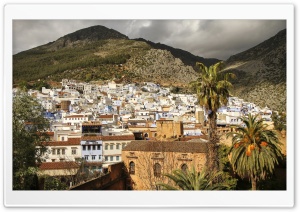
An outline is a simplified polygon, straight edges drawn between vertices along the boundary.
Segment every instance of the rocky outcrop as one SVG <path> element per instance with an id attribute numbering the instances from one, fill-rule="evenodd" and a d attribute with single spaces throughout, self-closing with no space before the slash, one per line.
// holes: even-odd
<path id="1" fill-rule="evenodd" d="M 129 71 L 134 73 L 139 76 L 141 80 L 147 81 L 151 81 L 166 85 L 174 85 L 185 86 L 191 81 L 197 79 L 197 74 L 191 66 L 187 66 L 183 64 L 183 63 L 179 58 L 175 58 L 168 50 L 151 49 L 147 51 L 145 55 L 135 57 L 131 58 L 127 61 L 126 65 Z"/>

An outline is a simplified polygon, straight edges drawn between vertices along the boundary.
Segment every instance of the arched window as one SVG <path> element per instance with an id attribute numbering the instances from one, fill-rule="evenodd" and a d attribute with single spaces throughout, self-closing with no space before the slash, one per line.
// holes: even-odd
<path id="1" fill-rule="evenodd" d="M 130 174 L 133 174 L 134 176 L 135 172 L 135 163 L 131 161 L 129 164 L 129 170 Z"/>
<path id="2" fill-rule="evenodd" d="M 154 166 L 154 176 L 156 177 L 160 177 L 161 175 L 161 165 L 159 163 L 155 163 Z"/>
<path id="3" fill-rule="evenodd" d="M 188 166 L 185 164 L 184 163 L 181 167 L 181 170 L 186 173 L 188 169 Z"/>

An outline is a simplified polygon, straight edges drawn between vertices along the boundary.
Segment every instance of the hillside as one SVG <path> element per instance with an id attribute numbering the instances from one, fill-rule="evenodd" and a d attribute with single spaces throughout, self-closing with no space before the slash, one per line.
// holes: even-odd
<path id="1" fill-rule="evenodd" d="M 148 44 L 153 48 L 155 49 L 166 50 L 170 52 L 173 56 L 180 59 L 185 65 L 190 66 L 195 66 L 196 62 L 200 62 L 206 65 L 206 66 L 210 66 L 220 61 L 220 60 L 213 58 L 205 58 L 198 56 L 196 56 L 187 51 L 169 46 L 164 44 L 151 42 L 151 41 L 143 39 L 144 38 L 139 38 L 134 40 L 146 42 Z"/>
<path id="2" fill-rule="evenodd" d="M 114 30 L 101 26 L 94 26 L 88 28 L 82 29 L 64 36 L 55 41 L 17 54 L 13 56 L 13 76 L 14 84 L 24 81 L 33 81 L 39 79 L 43 79 L 59 81 L 63 78 L 70 78 L 85 81 L 95 80 L 122 79 L 130 82 L 134 82 L 146 80 L 168 85 L 173 84 L 180 86 L 184 86 L 190 81 L 196 78 L 196 73 L 191 65 L 200 58 L 203 63 L 209 65 L 217 59 L 206 59 L 201 57 L 195 56 L 183 50 L 171 48 L 165 45 L 160 45 L 164 48 L 153 47 L 154 43 L 151 45 L 143 40 L 131 40 L 126 36 Z"/>
<path id="3" fill-rule="evenodd" d="M 73 32 L 47 44 L 13 55 L 13 78 L 14 84 L 25 82 L 35 81 L 39 79 L 59 82 L 64 78 L 74 79 L 87 82 L 93 80 L 109 80 L 114 79 L 119 81 L 130 82 L 152 81 L 164 85 L 171 85 L 181 87 L 185 87 L 191 81 L 197 79 L 197 73 L 194 66 L 196 62 L 201 62 L 208 66 L 220 60 L 217 59 L 200 57 L 183 50 L 174 48 L 163 44 L 151 42 L 141 38 L 137 39 L 130 39 L 126 36 L 114 30 L 101 26 L 93 26 Z M 274 110 L 285 111 L 286 103 L 286 30 L 282 30 L 277 34 L 269 39 L 243 52 L 231 56 L 226 62 L 226 70 L 237 74 L 237 79 L 233 81 L 234 86 L 233 95 L 255 103 L 262 107 L 267 106 Z"/>
<path id="4" fill-rule="evenodd" d="M 237 79 L 233 82 L 234 86 L 234 94 L 247 101 L 254 102 L 262 107 L 268 106 L 273 110 L 286 111 L 286 30 L 282 30 L 274 36 L 267 40 L 250 49 L 232 56 L 226 61 L 226 70 L 234 73 L 237 75 Z"/>

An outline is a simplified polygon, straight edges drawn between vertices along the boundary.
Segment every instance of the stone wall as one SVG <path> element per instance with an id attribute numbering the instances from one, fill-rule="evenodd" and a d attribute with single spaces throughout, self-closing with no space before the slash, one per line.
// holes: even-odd
<path id="1" fill-rule="evenodd" d="M 126 190 L 126 180 L 127 176 L 123 161 L 119 163 L 113 164 L 108 167 L 108 173 L 105 175 L 95 179 L 89 181 L 77 186 L 70 188 L 70 190 Z"/>

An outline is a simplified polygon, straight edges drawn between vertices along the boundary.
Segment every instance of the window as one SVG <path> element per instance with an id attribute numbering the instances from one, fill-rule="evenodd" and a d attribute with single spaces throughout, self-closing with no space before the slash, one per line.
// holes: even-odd
<path id="1" fill-rule="evenodd" d="M 133 175 L 135 174 L 135 163 L 131 161 L 129 164 L 129 173 Z"/>
<path id="2" fill-rule="evenodd" d="M 64 141 L 64 137 L 61 137 L 61 141 Z"/>
<path id="3" fill-rule="evenodd" d="M 110 161 L 113 161 L 113 156 L 110 156 Z"/>
<path id="4" fill-rule="evenodd" d="M 96 150 L 96 146 L 94 144 L 93 146 L 93 150 Z"/>
<path id="5" fill-rule="evenodd" d="M 116 161 L 119 161 L 119 156 L 116 156 Z"/>
<path id="6" fill-rule="evenodd" d="M 181 170 L 186 173 L 188 169 L 188 166 L 185 164 L 184 163 L 181 167 Z"/>
<path id="7" fill-rule="evenodd" d="M 187 159 L 187 154 L 182 154 L 182 159 Z"/>
<path id="8" fill-rule="evenodd" d="M 57 149 L 57 155 L 60 155 L 60 149 Z"/>
<path id="9" fill-rule="evenodd" d="M 84 150 L 86 150 L 86 146 L 84 144 L 83 149 Z"/>
<path id="10" fill-rule="evenodd" d="M 76 149 L 72 149 L 72 155 L 76 155 L 77 153 Z"/>
<path id="11" fill-rule="evenodd" d="M 110 144 L 110 150 L 113 150 L 113 144 Z"/>
<path id="12" fill-rule="evenodd" d="M 99 155 L 99 160 L 101 160 L 101 155 Z"/>
<path id="13" fill-rule="evenodd" d="M 52 155 L 55 155 L 55 149 L 52 149 Z"/>
<path id="14" fill-rule="evenodd" d="M 89 160 L 89 156 L 87 155 L 84 156 L 85 160 Z"/>
<path id="15" fill-rule="evenodd" d="M 108 156 L 105 156 L 105 161 L 108 161 Z"/>
<path id="16" fill-rule="evenodd" d="M 154 176 L 156 177 L 160 177 L 161 175 L 161 165 L 159 163 L 155 163 L 154 166 Z"/>
<path id="17" fill-rule="evenodd" d="M 101 150 L 101 145 L 97 145 L 97 150 Z"/>
<path id="18" fill-rule="evenodd" d="M 92 160 L 95 160 L 96 156 L 97 155 L 92 155 Z"/>
<path id="19" fill-rule="evenodd" d="M 62 149 L 62 155 L 65 155 L 65 149 Z"/>
<path id="20" fill-rule="evenodd" d="M 91 150 L 91 146 L 87 146 L 88 148 L 86 149 Z"/>
<path id="21" fill-rule="evenodd" d="M 120 144 L 116 144 L 116 149 L 119 149 L 120 148 Z"/>
<path id="22" fill-rule="evenodd" d="M 105 150 L 108 150 L 108 145 L 105 145 Z"/>

